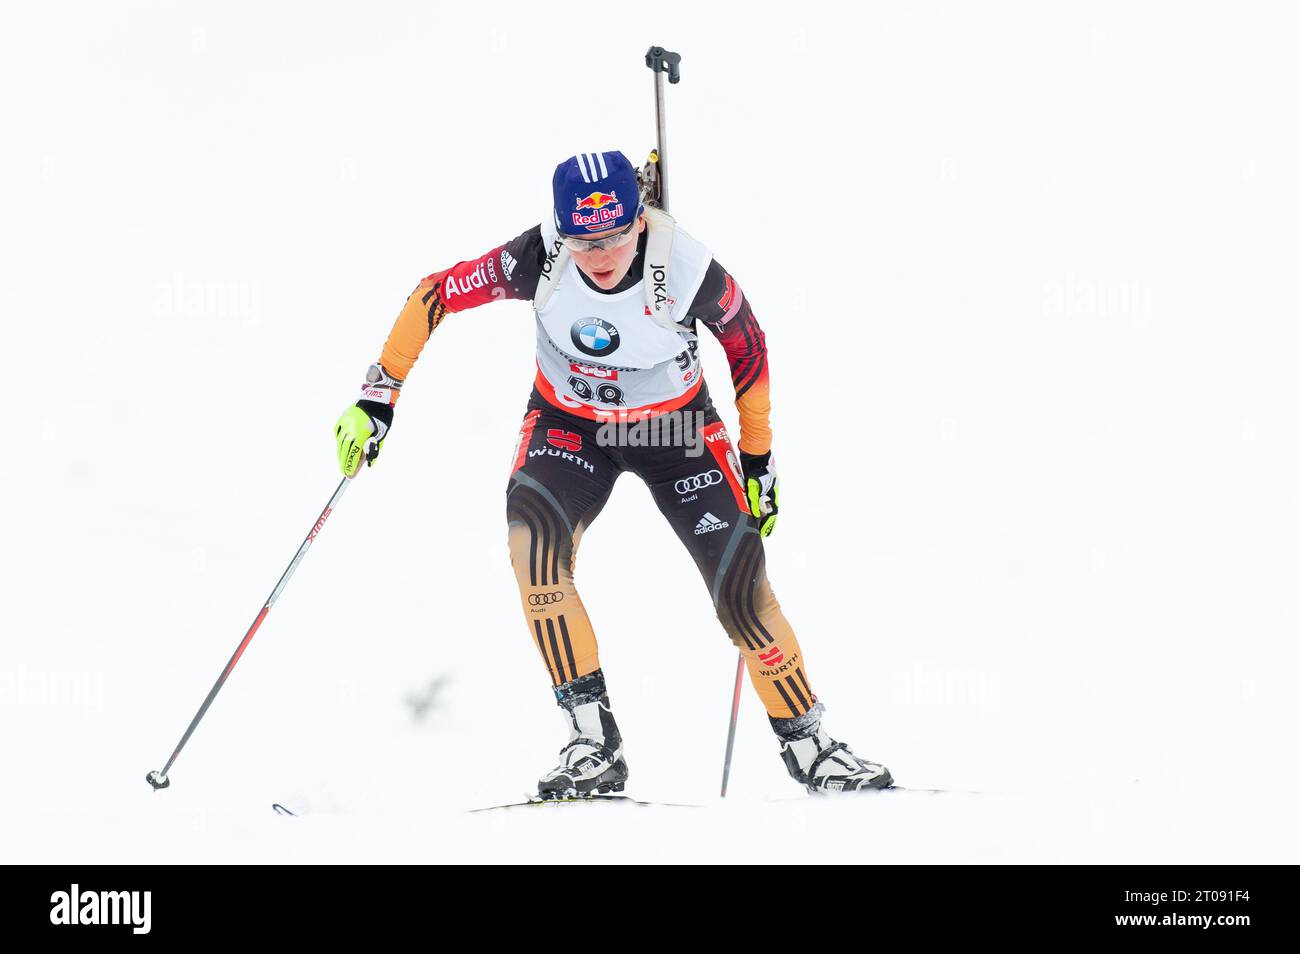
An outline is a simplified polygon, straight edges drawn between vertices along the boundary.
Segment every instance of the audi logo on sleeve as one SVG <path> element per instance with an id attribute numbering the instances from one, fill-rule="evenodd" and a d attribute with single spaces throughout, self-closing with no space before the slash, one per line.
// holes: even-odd
<path id="1" fill-rule="evenodd" d="M 717 469 L 690 477 L 678 480 L 674 486 L 678 494 L 686 494 L 701 490 L 705 488 L 719 484 L 723 481 L 723 474 Z"/>
<path id="2" fill-rule="evenodd" d="M 548 605 L 560 602 L 563 598 L 563 591 L 553 591 L 553 592 L 537 594 L 529 594 L 528 599 L 529 605 L 534 606 Z"/>

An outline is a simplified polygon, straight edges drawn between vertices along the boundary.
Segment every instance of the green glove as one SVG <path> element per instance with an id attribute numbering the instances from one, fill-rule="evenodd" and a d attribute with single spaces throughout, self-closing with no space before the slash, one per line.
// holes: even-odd
<path id="1" fill-rule="evenodd" d="M 368 370 L 366 382 L 363 386 L 363 398 L 345 411 L 337 421 L 334 429 L 339 465 L 344 476 L 351 478 L 359 472 L 362 462 L 373 465 L 393 420 L 393 404 L 401 383 L 387 374 L 381 366 L 376 364 Z"/>
<path id="2" fill-rule="evenodd" d="M 358 472 L 363 461 L 372 461 L 377 455 L 380 443 L 372 439 L 377 432 L 374 421 L 361 407 L 354 405 L 342 414 L 335 425 L 335 433 L 339 465 L 344 476 L 353 477 Z"/>
<path id="3" fill-rule="evenodd" d="M 740 455 L 742 468 L 745 478 L 746 493 L 751 515 L 760 520 L 759 531 L 761 536 L 766 537 L 771 534 L 775 526 L 778 510 L 779 481 L 770 452 L 760 455 L 750 455 L 742 451 Z"/>

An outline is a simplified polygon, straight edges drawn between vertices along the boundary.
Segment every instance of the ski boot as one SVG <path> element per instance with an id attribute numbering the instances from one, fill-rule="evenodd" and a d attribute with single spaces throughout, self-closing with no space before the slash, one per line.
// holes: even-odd
<path id="1" fill-rule="evenodd" d="M 561 749 L 559 764 L 538 781 L 538 797 L 544 799 L 583 797 L 622 791 L 629 772 L 622 752 L 622 741 L 612 714 L 601 671 L 597 670 L 556 688 L 557 703 L 564 710 L 570 731 L 569 742 Z"/>
<path id="2" fill-rule="evenodd" d="M 834 741 L 821 726 L 822 705 L 817 704 L 810 712 L 800 717 L 788 719 L 769 718 L 781 744 L 781 755 L 790 775 L 812 793 L 846 792 L 890 788 L 894 783 L 888 769 L 882 765 L 867 761 L 857 756 L 843 743 Z"/>

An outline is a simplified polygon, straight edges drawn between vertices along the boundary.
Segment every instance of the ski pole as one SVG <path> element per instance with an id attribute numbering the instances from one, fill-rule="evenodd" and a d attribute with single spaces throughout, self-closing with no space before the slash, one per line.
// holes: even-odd
<path id="1" fill-rule="evenodd" d="M 665 212 L 669 212 L 666 178 L 666 117 L 664 107 L 664 80 L 666 71 L 669 84 L 677 84 L 680 80 L 680 54 L 668 51 L 658 46 L 651 46 L 645 56 L 645 65 L 654 72 L 657 139 L 656 157 L 657 197 L 658 207 Z"/>
<path id="2" fill-rule="evenodd" d="M 738 654 L 735 685 L 727 740 L 721 789 L 721 797 L 726 797 L 735 737 L 738 713 L 741 696 L 744 668 L 744 659 L 743 654 Z"/>
<path id="3" fill-rule="evenodd" d="M 278 598 L 352 479 L 344 476 L 290 563 L 287 567 L 205 699 L 161 771 L 150 771 L 145 778 L 155 791 L 168 787 L 170 783 L 168 772 L 225 682 L 259 627 Z"/>

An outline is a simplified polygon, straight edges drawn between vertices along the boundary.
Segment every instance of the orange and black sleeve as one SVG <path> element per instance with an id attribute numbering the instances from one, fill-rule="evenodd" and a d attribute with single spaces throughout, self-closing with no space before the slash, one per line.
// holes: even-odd
<path id="1" fill-rule="evenodd" d="M 771 448 L 769 373 L 765 336 L 754 315 L 750 303 L 735 280 L 715 259 L 711 262 L 690 309 L 690 314 L 709 328 L 723 346 L 730 367 L 741 430 L 738 446 L 743 454 L 758 456 L 766 455 Z"/>
<path id="2" fill-rule="evenodd" d="M 539 224 L 505 244 L 496 247 L 474 259 L 461 262 L 423 278 L 405 302 L 382 349 L 380 363 L 387 373 L 399 382 L 405 380 L 434 330 L 448 314 L 465 310 L 499 299 L 533 299 L 545 257 Z"/>

